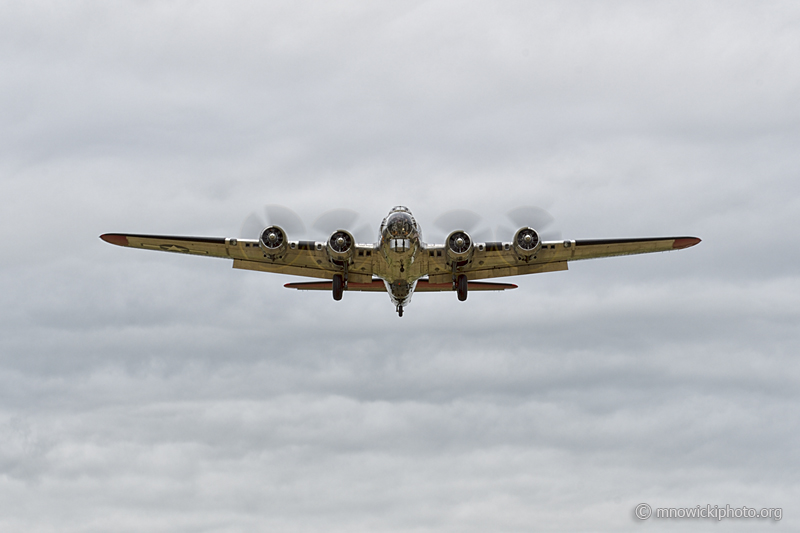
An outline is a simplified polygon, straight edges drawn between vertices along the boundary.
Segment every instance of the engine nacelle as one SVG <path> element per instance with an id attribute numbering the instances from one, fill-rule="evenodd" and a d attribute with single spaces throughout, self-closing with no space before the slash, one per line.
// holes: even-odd
<path id="1" fill-rule="evenodd" d="M 331 260 L 338 263 L 350 263 L 355 254 L 355 240 L 352 234 L 344 230 L 337 230 L 329 237 L 327 244 L 327 252 Z"/>
<path id="2" fill-rule="evenodd" d="M 446 244 L 446 253 L 447 257 L 450 262 L 459 263 L 467 262 L 471 259 L 473 252 L 473 243 L 468 233 L 464 231 L 458 230 L 453 232 L 447 237 Z"/>
<path id="3" fill-rule="evenodd" d="M 529 258 L 538 252 L 541 247 L 541 241 L 538 233 L 533 229 L 529 227 L 522 227 L 515 233 L 513 243 L 514 248 L 518 255 L 524 258 Z"/>
<path id="4" fill-rule="evenodd" d="M 283 254 L 288 247 L 288 243 L 285 232 L 283 229 L 278 226 L 269 226 L 262 231 L 259 238 L 259 247 L 267 254 L 271 256 L 278 256 Z"/>

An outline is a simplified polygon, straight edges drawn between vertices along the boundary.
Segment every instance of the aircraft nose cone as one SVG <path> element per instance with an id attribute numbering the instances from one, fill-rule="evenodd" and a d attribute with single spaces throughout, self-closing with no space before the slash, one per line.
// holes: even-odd
<path id="1" fill-rule="evenodd" d="M 526 243 L 530 243 L 532 240 L 532 236 L 530 234 L 526 234 L 524 238 L 524 239 Z"/>
<path id="2" fill-rule="evenodd" d="M 345 238 L 339 237 L 336 242 L 339 246 L 343 246 L 345 242 L 344 239 Z"/>
<path id="3" fill-rule="evenodd" d="M 268 239 L 269 241 L 274 243 L 277 239 L 277 235 L 273 232 L 269 234 Z"/>
<path id="4" fill-rule="evenodd" d="M 463 238 L 459 238 L 456 240 L 456 244 L 459 246 L 463 246 L 464 244 L 464 240 Z"/>

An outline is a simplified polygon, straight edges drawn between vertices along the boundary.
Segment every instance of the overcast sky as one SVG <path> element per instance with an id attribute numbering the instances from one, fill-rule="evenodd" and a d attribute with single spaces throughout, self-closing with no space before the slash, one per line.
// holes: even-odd
<path id="1" fill-rule="evenodd" d="M 800 531 L 800 333 L 800 6 L 795 2 L 317 2 L 57 2 L 0 0 L 0 284 L 0 531 L 63 532 L 412 532 L 714 530 L 763 531 L 769 521 L 637 521 L 632 510 L 641 501 L 656 507 L 709 505 L 783 508 L 782 531 Z M 392 205 L 407 205 L 426 230 L 441 213 L 470 208 L 492 223 L 518 205 L 539 205 L 551 212 L 564 239 L 691 235 L 704 239 L 697 247 L 677 252 L 572 263 L 569 271 L 516 278 L 519 289 L 501 294 L 472 294 L 464 304 L 453 294 L 417 294 L 401 320 L 386 294 L 350 293 L 336 303 L 329 294 L 286 290 L 287 276 L 232 270 L 229 261 L 124 249 L 99 241 L 101 232 L 124 232 L 237 237 L 246 216 L 266 204 L 288 205 L 310 224 L 329 208 L 351 208 L 375 229 Z"/>

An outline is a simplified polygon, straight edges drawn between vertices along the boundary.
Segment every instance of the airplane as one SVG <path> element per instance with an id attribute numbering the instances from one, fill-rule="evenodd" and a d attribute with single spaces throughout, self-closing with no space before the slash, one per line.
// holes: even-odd
<path id="1" fill-rule="evenodd" d="M 387 292 L 400 318 L 415 292 L 454 291 L 460 301 L 465 301 L 470 291 L 493 291 L 514 289 L 518 286 L 510 283 L 478 281 L 486 279 L 567 270 L 569 261 L 625 255 L 669 251 L 693 246 L 702 241 L 695 237 L 674 237 L 580 240 L 541 240 L 539 231 L 529 226 L 520 227 L 509 242 L 475 242 L 465 229 L 453 229 L 442 244 L 430 244 L 423 241 L 420 226 L 407 207 L 397 205 L 381 222 L 378 243 L 358 244 L 352 233 L 344 228 L 333 231 L 327 241 L 291 240 L 282 227 L 273 224 L 262 230 L 258 239 L 219 238 L 108 233 L 100 236 L 103 241 L 119 246 L 232 259 L 233 268 L 317 278 L 325 281 L 286 283 L 285 287 L 300 290 L 331 291 L 334 300 L 341 300 L 345 291 Z"/>

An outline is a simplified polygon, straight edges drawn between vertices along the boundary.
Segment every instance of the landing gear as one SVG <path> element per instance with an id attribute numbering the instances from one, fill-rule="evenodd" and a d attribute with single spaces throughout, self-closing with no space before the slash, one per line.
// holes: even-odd
<path id="1" fill-rule="evenodd" d="M 338 301 L 342 299 L 343 292 L 344 288 L 344 284 L 342 275 L 338 274 L 333 275 L 332 291 L 334 300 Z"/>
<path id="2" fill-rule="evenodd" d="M 403 315 L 403 306 L 397 306 L 397 312 L 399 317 L 402 317 Z"/>
<path id="3" fill-rule="evenodd" d="M 457 278 L 456 284 L 456 288 L 459 301 L 466 301 L 468 294 L 468 283 L 466 275 L 460 274 Z"/>

